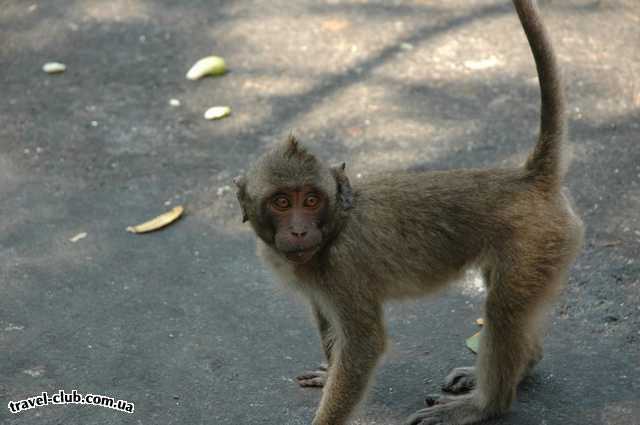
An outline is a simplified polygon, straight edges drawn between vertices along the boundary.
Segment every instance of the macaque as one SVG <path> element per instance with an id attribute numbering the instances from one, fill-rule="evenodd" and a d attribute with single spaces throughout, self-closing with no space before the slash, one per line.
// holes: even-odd
<path id="1" fill-rule="evenodd" d="M 474 423 L 508 412 L 515 398 L 517 385 L 542 357 L 542 344 L 538 321 L 545 307 L 559 291 L 582 244 L 583 226 L 563 192 L 562 146 L 565 132 L 565 106 L 560 74 L 548 35 L 533 0 L 513 0 L 536 63 L 541 91 L 541 121 L 538 142 L 523 166 L 482 170 L 422 171 L 402 171 L 370 177 L 351 185 L 344 164 L 330 168 L 303 147 L 293 136 L 265 153 L 235 183 L 244 221 L 249 221 L 257 236 L 258 253 L 284 283 L 301 292 L 309 302 L 318 326 L 327 366 L 298 376 L 300 386 L 323 387 L 322 398 L 312 425 L 344 425 L 364 394 L 386 345 L 383 305 L 385 300 L 425 296 L 460 278 L 468 267 L 480 268 L 486 285 L 485 325 L 475 367 L 455 368 L 445 380 L 444 395 L 430 399 L 427 407 L 416 412 L 405 422 L 410 425 L 462 425 Z"/>

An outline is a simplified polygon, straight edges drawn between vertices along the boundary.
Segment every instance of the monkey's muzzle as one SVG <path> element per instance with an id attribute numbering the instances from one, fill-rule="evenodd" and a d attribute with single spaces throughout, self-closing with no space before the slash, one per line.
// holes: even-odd
<path id="1" fill-rule="evenodd" d="M 305 250 L 297 250 L 299 251 L 285 253 L 285 256 L 287 259 L 289 261 L 296 264 L 303 264 L 309 261 L 317 251 L 317 247 Z"/>

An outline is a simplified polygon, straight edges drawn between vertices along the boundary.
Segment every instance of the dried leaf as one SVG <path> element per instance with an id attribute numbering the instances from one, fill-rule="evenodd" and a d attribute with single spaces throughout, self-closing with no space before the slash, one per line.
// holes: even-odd
<path id="1" fill-rule="evenodd" d="M 595 243 L 595 246 L 600 247 L 611 247 L 618 246 L 624 243 L 620 240 L 610 240 L 608 241 L 599 241 Z"/>
<path id="2" fill-rule="evenodd" d="M 466 345 L 472 352 L 477 353 L 478 353 L 479 349 L 480 338 L 481 330 L 470 337 L 466 339 Z"/>
<path id="3" fill-rule="evenodd" d="M 148 221 L 138 225 L 134 226 L 127 227 L 127 231 L 134 233 L 144 233 L 153 231 L 164 227 L 178 219 L 182 214 L 185 209 L 181 206 L 176 206 L 170 211 L 160 215 Z"/>
<path id="4" fill-rule="evenodd" d="M 350 26 L 350 22 L 345 19 L 338 18 L 336 19 L 329 19 L 322 22 L 322 28 L 329 31 L 334 32 L 338 32 L 343 30 Z"/>

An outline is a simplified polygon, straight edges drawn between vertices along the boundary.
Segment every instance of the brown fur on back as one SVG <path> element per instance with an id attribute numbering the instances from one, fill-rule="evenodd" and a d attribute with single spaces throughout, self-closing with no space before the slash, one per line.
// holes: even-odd
<path id="1" fill-rule="evenodd" d="M 561 77 L 548 36 L 533 0 L 513 0 L 536 62 L 540 84 L 541 102 L 540 134 L 535 147 L 522 168 L 428 172 L 396 172 L 360 180 L 352 186 L 343 166 L 328 168 L 290 138 L 261 157 L 245 176 L 236 180 L 243 216 L 250 221 L 258 237 L 258 253 L 283 281 L 304 294 L 311 304 L 329 366 L 327 372 L 313 371 L 297 378 L 301 386 L 326 386 L 312 425 L 343 425 L 363 395 L 386 344 L 382 304 L 389 298 L 415 297 L 435 291 L 459 277 L 470 265 L 480 268 L 486 284 L 485 324 L 475 368 L 457 368 L 447 377 L 444 388 L 459 395 L 441 397 L 441 401 L 412 415 L 406 424 L 468 425 L 504 413 L 514 401 L 517 385 L 542 357 L 542 337 L 538 324 L 544 307 L 565 281 L 569 269 L 582 244 L 583 227 L 561 188 L 565 111 Z M 306 217 L 301 228 L 276 223 L 264 209 L 275 202 L 274 191 L 293 191 L 291 198 L 300 199 L 300 187 L 311 185 L 315 202 L 321 202 L 316 214 L 303 202 L 304 215 L 284 202 L 280 216 Z M 289 257 L 274 244 L 274 237 L 294 237 L 297 257 Z M 312 229 L 314 234 L 322 233 L 320 244 L 298 229 Z"/>

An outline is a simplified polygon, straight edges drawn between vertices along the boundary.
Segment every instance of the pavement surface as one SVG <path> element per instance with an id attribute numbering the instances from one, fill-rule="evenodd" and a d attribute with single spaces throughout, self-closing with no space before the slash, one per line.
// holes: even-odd
<path id="1" fill-rule="evenodd" d="M 242 223 L 230 183 L 256 156 L 291 132 L 330 162 L 346 161 L 351 179 L 378 171 L 418 166 L 434 169 L 517 164 L 534 144 L 538 121 L 538 90 L 529 49 L 510 2 L 489 0 L 377 1 L 54 0 L 0 1 L 0 423 L 10 425 L 216 424 L 310 424 L 321 392 L 297 387 L 291 377 L 321 361 L 319 343 L 305 304 L 278 285 L 255 258 L 253 233 Z M 540 1 L 566 77 L 573 160 L 566 183 L 587 226 L 586 243 L 563 293 L 551 312 L 545 358 L 521 389 L 512 413 L 490 424 L 555 425 L 640 425 L 640 4 L 635 0 Z M 365 403 L 353 420 L 353 424 L 396 424 L 423 405 L 424 395 L 438 391 L 442 379 L 452 367 L 471 364 L 475 356 L 465 348 L 464 339 L 477 331 L 474 320 L 481 315 L 483 292 L 476 275 L 472 275 L 440 297 L 387 306 L 390 346 Z M 132 415 L 94 406 L 48 406 L 11 414 L 6 403 L 61 389 L 109 396 L 136 404 Z M 187 215 L 171 226 L 154 234 L 132 235 L 124 229 L 182 203 Z M 192 83 L 183 76 L 196 59 L 214 53 L 228 60 L 229 74 Z M 205 121 L 202 112 L 214 105 L 230 105 L 233 115 L 220 121 Z M 46 75 L 40 67 L 51 60 L 67 64 L 64 74 Z"/>

